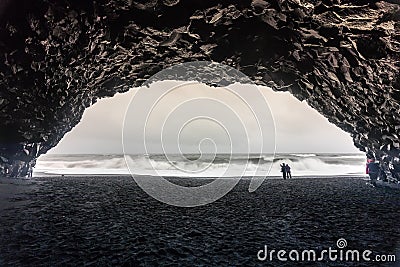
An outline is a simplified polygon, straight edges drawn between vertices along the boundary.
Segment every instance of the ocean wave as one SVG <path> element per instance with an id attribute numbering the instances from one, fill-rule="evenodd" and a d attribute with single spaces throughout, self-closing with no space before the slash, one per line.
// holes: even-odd
<path id="1" fill-rule="evenodd" d="M 211 159 L 203 161 L 197 160 L 185 160 L 180 156 L 172 156 L 168 161 L 165 156 L 159 155 L 149 157 L 137 155 L 130 156 L 130 167 L 132 174 L 141 175 L 156 175 L 186 177 L 221 177 L 244 176 L 280 176 L 280 164 L 285 163 L 290 165 L 294 176 L 329 175 L 363 174 L 365 170 L 365 166 L 361 158 L 357 160 L 349 160 L 335 156 L 329 156 L 320 157 L 314 154 L 307 154 L 313 156 L 295 157 L 291 154 L 284 156 L 282 155 L 275 158 L 271 155 L 266 155 L 249 159 L 242 156 L 237 156 L 231 159 L 226 155 L 222 156 L 218 154 L 219 160 Z M 34 170 L 34 174 L 50 173 L 55 174 L 130 174 L 130 173 L 123 155 L 73 155 L 75 156 L 46 155 L 46 157 L 40 157 Z"/>
<path id="2" fill-rule="evenodd" d="M 317 157 L 317 156 L 316 154 L 308 153 L 304 154 L 298 153 L 294 154 L 289 154 L 289 155 L 297 157 Z"/>

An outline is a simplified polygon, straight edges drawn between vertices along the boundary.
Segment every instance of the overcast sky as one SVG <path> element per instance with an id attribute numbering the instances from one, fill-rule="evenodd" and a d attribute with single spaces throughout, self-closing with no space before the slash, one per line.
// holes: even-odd
<path id="1" fill-rule="evenodd" d="M 118 154 L 122 154 L 122 132 L 124 116 L 131 99 L 135 95 L 128 111 L 125 133 L 125 144 L 130 153 L 143 153 L 143 135 L 149 152 L 159 152 L 162 144 L 167 151 L 176 153 L 177 143 L 183 152 L 195 152 L 199 145 L 207 152 L 217 147 L 217 152 L 226 152 L 230 149 L 239 152 L 249 147 L 251 151 L 263 144 L 265 153 L 272 149 L 272 140 L 276 140 L 276 152 L 359 152 L 353 145 L 350 135 L 332 124 L 325 118 L 308 106 L 306 102 L 301 102 L 286 92 L 275 92 L 268 87 L 247 88 L 236 85 L 231 91 L 212 88 L 199 84 L 182 86 L 177 89 L 171 90 L 178 83 L 174 82 L 161 82 L 148 89 L 139 89 L 135 88 L 124 94 L 118 94 L 111 98 L 102 99 L 86 110 L 81 121 L 71 132 L 67 133 L 58 145 L 49 152 L 59 154 Z M 267 101 L 274 119 L 270 117 L 268 108 L 264 108 Z M 169 88 L 168 94 L 160 98 L 165 88 Z M 272 126 L 275 125 L 275 132 Z"/>

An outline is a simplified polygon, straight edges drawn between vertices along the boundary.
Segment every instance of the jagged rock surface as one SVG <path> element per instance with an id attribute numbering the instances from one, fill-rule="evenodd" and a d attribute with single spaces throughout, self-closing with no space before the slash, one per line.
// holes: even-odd
<path id="1" fill-rule="evenodd" d="M 338 126 L 352 135 L 355 145 L 362 150 L 370 150 L 379 155 L 399 156 L 400 106 L 400 77 L 399 73 L 400 29 L 400 6 L 398 1 L 334 0 L 270 0 L 211 1 L 195 0 L 101 0 L 97 1 L 65 0 L 5 0 L 0 3 L 0 126 L 0 175 L 23 176 L 29 172 L 37 157 L 57 144 L 66 132 L 70 131 L 80 120 L 84 110 L 98 99 L 141 85 L 147 78 L 164 68 L 178 63 L 197 60 L 213 60 L 238 68 L 259 84 L 266 84 L 278 90 L 288 90 L 300 100 L 304 100 Z"/>

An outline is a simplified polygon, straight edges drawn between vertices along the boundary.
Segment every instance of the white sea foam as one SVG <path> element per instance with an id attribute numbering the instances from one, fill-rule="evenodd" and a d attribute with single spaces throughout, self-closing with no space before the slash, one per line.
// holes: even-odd
<path id="1" fill-rule="evenodd" d="M 217 155 L 214 159 L 202 161 L 194 160 L 197 156 L 193 156 L 191 161 L 178 156 L 169 156 L 169 161 L 163 155 L 139 156 L 135 155 L 131 156 L 133 168 L 131 170 L 133 174 L 142 175 L 156 175 L 186 177 L 221 177 L 265 175 L 270 176 L 280 176 L 280 163 L 290 164 L 293 176 L 333 175 L 363 175 L 365 168 L 365 159 L 363 155 L 353 154 L 348 155 L 344 154 L 319 155 L 315 154 L 278 154 L 274 157 L 270 155 L 255 156 L 251 155 L 249 161 L 247 155 Z M 85 175 L 104 174 L 130 174 L 123 155 L 44 155 L 39 158 L 33 174 L 37 176 L 44 174 L 72 174 L 77 175 L 81 174 Z"/>

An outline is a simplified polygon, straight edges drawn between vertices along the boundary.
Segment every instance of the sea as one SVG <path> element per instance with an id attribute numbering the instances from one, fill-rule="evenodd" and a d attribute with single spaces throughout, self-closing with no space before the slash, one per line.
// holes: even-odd
<path id="1" fill-rule="evenodd" d="M 359 153 L 279 153 L 277 154 L 232 154 L 202 155 L 198 154 L 170 155 L 159 154 L 143 155 L 105 155 L 83 154 L 47 154 L 40 156 L 34 169 L 33 176 L 66 175 L 156 175 L 175 177 L 233 177 L 238 176 L 242 177 L 263 176 L 274 178 L 281 176 L 280 165 L 286 162 L 291 168 L 292 176 L 296 177 L 327 176 L 365 176 L 365 154 Z"/>

